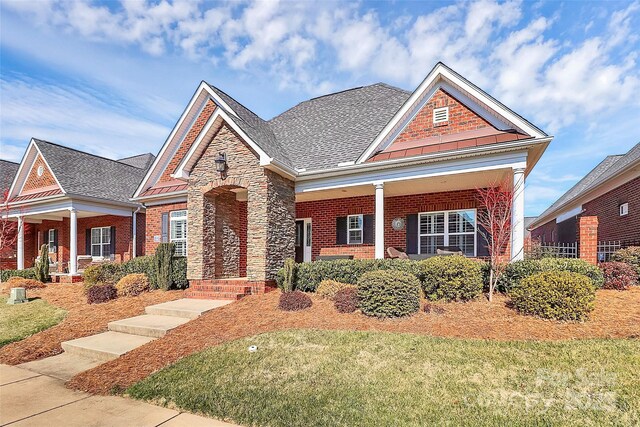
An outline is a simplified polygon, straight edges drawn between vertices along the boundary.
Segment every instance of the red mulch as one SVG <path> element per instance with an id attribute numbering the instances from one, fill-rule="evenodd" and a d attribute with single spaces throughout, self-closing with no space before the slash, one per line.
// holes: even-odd
<path id="1" fill-rule="evenodd" d="M 23 363 L 62 353 L 61 342 L 106 331 L 108 322 L 116 320 L 143 314 L 145 306 L 156 304 L 183 297 L 183 291 L 156 291 L 145 293 L 137 297 L 122 297 L 105 303 L 89 305 L 85 296 L 82 283 L 74 284 L 49 284 L 43 289 L 36 289 L 28 291 L 28 297 L 40 297 L 55 306 L 60 307 L 68 311 L 64 320 L 57 325 L 20 341 L 12 343 L 0 348 L 0 363 L 12 365 Z"/>
<path id="2" fill-rule="evenodd" d="M 170 332 L 164 337 L 136 349 L 119 358 L 82 373 L 72 378 L 68 385 L 76 389 L 105 394 L 116 389 L 123 389 L 181 358 L 204 349 L 227 341 L 272 331 L 296 328 L 323 329 L 366 330 L 417 333 L 434 336 L 501 340 L 557 340 L 583 338 L 619 338 L 640 337 L 640 286 L 626 291 L 598 290 L 596 307 L 589 321 L 581 323 L 563 323 L 519 315 L 506 305 L 508 299 L 498 295 L 492 304 L 483 299 L 467 303 L 432 304 L 444 308 L 444 314 L 428 314 L 421 311 L 408 319 L 380 320 L 366 317 L 358 313 L 341 314 L 336 311 L 331 301 L 312 296 L 314 304 L 310 309 L 294 312 L 284 312 L 278 309 L 279 291 L 261 295 L 250 296 L 231 304 L 214 310 Z"/>

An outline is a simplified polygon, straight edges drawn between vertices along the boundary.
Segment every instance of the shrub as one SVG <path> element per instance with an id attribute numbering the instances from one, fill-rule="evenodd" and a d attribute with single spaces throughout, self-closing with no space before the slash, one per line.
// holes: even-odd
<path id="1" fill-rule="evenodd" d="M 149 291 L 149 283 L 148 279 L 146 275 L 142 273 L 136 273 L 132 274 L 129 274 L 120 279 L 116 285 L 118 296 L 136 296 L 144 292 Z"/>
<path id="2" fill-rule="evenodd" d="M 374 271 L 363 274 L 358 281 L 358 295 L 360 307 L 363 313 L 367 315 L 381 318 L 390 317 L 399 317 L 412 314 L 419 310 L 420 306 L 419 302 L 420 284 L 415 275 L 401 271 L 382 271 Z"/>
<path id="3" fill-rule="evenodd" d="M 282 292 L 289 292 L 293 291 L 295 287 L 296 265 L 294 258 L 286 258 L 283 269 Z"/>
<path id="4" fill-rule="evenodd" d="M 351 285 L 347 285 L 335 293 L 333 298 L 335 307 L 338 312 L 343 313 L 351 313 L 355 312 L 358 308 L 359 304 L 358 291 L 356 286 Z"/>
<path id="5" fill-rule="evenodd" d="M 389 259 L 357 259 L 353 260 L 318 261 L 307 263 L 298 264 L 295 285 L 295 289 L 307 292 L 315 292 L 319 284 L 324 280 L 332 280 L 344 283 L 357 283 L 358 279 L 365 273 L 372 271 L 385 270 L 395 270 L 407 272 L 421 279 L 421 270 L 419 262 L 411 260 Z"/>
<path id="6" fill-rule="evenodd" d="M 85 268 L 83 274 L 83 279 L 86 285 L 94 285 L 100 283 L 106 283 L 115 284 L 125 275 L 122 270 L 122 264 L 114 263 L 108 262 L 110 263 L 102 263 L 94 265 L 91 265 Z"/>
<path id="7" fill-rule="evenodd" d="M 590 278 L 596 288 L 601 288 L 604 283 L 604 277 L 602 271 L 596 266 L 582 259 L 562 258 L 545 258 L 539 261 L 542 271 L 552 271 L 556 270 L 563 271 L 567 271 L 581 274 Z"/>
<path id="8" fill-rule="evenodd" d="M 507 264 L 504 272 L 498 282 L 498 290 L 505 292 L 509 291 L 513 288 L 518 285 L 521 280 L 541 271 L 539 260 L 526 259 Z"/>
<path id="9" fill-rule="evenodd" d="M 155 269 L 155 256 L 140 256 L 142 257 L 137 257 L 120 264 L 120 271 L 122 275 L 135 274 L 146 274 L 150 285 L 150 289 L 157 289 Z"/>
<path id="10" fill-rule="evenodd" d="M 312 301 L 310 297 L 303 292 L 295 290 L 297 291 L 285 292 L 281 293 L 279 301 L 279 309 L 286 311 L 295 311 L 302 310 L 308 308 L 312 306 Z"/>
<path id="11" fill-rule="evenodd" d="M 170 290 L 172 283 L 172 269 L 173 265 L 172 261 L 175 253 L 175 244 L 171 243 L 160 243 L 156 249 L 155 256 L 155 266 L 156 280 L 158 288 L 164 290 Z"/>
<path id="12" fill-rule="evenodd" d="M 113 299 L 117 298 L 117 291 L 115 287 L 111 284 L 104 284 L 102 285 L 95 285 L 90 287 L 87 291 L 87 300 L 88 304 L 92 304 L 103 303 Z"/>
<path id="13" fill-rule="evenodd" d="M 612 254 L 611 260 L 614 261 L 627 263 L 635 268 L 640 277 L 640 246 L 633 246 L 623 249 L 621 249 Z"/>
<path id="14" fill-rule="evenodd" d="M 88 285 L 94 285 L 102 280 L 101 272 L 102 273 L 101 265 L 89 265 L 84 269 L 83 274 L 83 279 L 86 288 Z"/>
<path id="15" fill-rule="evenodd" d="M 35 263 L 35 279 L 41 282 L 45 282 L 49 280 L 49 256 L 48 245 L 44 244 L 40 248 L 39 258 Z"/>
<path id="16" fill-rule="evenodd" d="M 21 270 L 4 270 L 0 271 L 0 276 L 2 283 L 8 280 L 12 277 L 19 277 L 31 279 L 35 279 L 35 268 L 34 267 Z"/>
<path id="17" fill-rule="evenodd" d="M 595 295 L 595 287 L 592 281 L 587 276 L 569 271 L 549 271 L 534 274 L 521 280 L 518 285 L 511 290 L 509 294 L 513 305 L 518 311 L 524 314 L 533 315 L 548 319 L 565 320 L 579 320 L 586 319 L 594 307 Z"/>
<path id="18" fill-rule="evenodd" d="M 172 289 L 184 289 L 188 288 L 187 271 L 187 259 L 184 257 L 175 257 L 172 262 L 173 263 L 171 275 L 172 279 Z"/>
<path id="19" fill-rule="evenodd" d="M 434 304 L 426 303 L 423 308 L 423 311 L 428 314 L 432 313 L 438 315 L 444 314 L 447 311 L 442 307 Z"/>
<path id="20" fill-rule="evenodd" d="M 424 280 L 423 287 L 426 297 L 432 300 L 438 300 L 443 299 L 447 301 L 467 301 L 476 298 L 482 293 L 483 287 L 483 279 L 482 264 L 474 260 L 461 256 L 456 255 L 454 256 L 438 256 L 430 258 L 421 262 L 423 269 Z"/>
<path id="21" fill-rule="evenodd" d="M 341 290 L 347 287 L 353 286 L 354 285 L 347 284 L 333 280 L 323 280 L 318 286 L 316 292 L 320 297 L 327 299 L 333 299 L 336 294 Z"/>
<path id="22" fill-rule="evenodd" d="M 9 291 L 11 288 L 20 287 L 27 289 L 35 289 L 44 288 L 47 286 L 41 282 L 34 279 L 31 279 L 14 276 L 4 283 L 4 290 Z"/>
<path id="23" fill-rule="evenodd" d="M 609 262 L 601 263 L 600 266 L 604 276 L 604 283 L 603 288 L 608 289 L 623 290 L 638 283 L 638 274 L 632 265 L 622 262 L 611 261 L 613 262 Z"/>

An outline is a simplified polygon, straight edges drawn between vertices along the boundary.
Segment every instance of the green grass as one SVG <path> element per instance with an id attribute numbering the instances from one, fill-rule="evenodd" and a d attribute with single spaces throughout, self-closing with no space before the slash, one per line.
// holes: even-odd
<path id="1" fill-rule="evenodd" d="M 7 298 L 3 297 L 0 300 L 0 347 L 12 342 L 21 340 L 29 336 L 53 326 L 62 321 L 66 315 L 66 311 L 51 305 L 43 300 L 35 299 L 25 303 L 13 305 L 6 304 Z"/>
<path id="2" fill-rule="evenodd" d="M 133 397 L 248 425 L 265 426 L 396 426 L 450 425 L 455 426 L 640 425 L 640 340 L 584 340 L 557 342 L 506 342 L 445 339 L 406 334 L 372 332 L 316 331 L 299 330 L 265 334 L 228 343 L 188 357 L 132 386 L 127 392 Z M 260 349 L 250 354 L 247 347 L 256 344 Z"/>

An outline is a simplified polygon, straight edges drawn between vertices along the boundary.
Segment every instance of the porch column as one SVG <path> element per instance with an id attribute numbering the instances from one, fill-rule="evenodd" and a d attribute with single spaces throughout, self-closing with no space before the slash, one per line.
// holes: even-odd
<path id="1" fill-rule="evenodd" d="M 384 238 L 384 182 L 374 183 L 375 187 L 375 259 L 382 259 L 385 257 Z"/>
<path id="2" fill-rule="evenodd" d="M 131 258 L 136 258 L 137 254 L 137 223 L 136 219 L 137 215 L 136 215 L 139 210 L 139 207 L 137 210 L 133 211 L 132 216 L 132 247 Z"/>
<path id="3" fill-rule="evenodd" d="M 69 274 L 77 274 L 77 212 L 75 208 L 70 208 L 70 249 Z"/>
<path id="4" fill-rule="evenodd" d="M 524 259 L 524 191 L 525 181 L 524 174 L 525 170 L 522 168 L 518 168 L 513 170 L 514 175 L 513 180 L 513 196 L 511 222 L 511 261 L 515 261 Z"/>
<path id="5" fill-rule="evenodd" d="M 17 249 L 17 270 L 23 270 L 24 268 L 24 216 L 18 216 L 18 226 Z"/>

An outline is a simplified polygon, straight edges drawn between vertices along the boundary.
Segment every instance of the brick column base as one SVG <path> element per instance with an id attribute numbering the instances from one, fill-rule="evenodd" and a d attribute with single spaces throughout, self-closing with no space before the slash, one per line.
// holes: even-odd
<path id="1" fill-rule="evenodd" d="M 579 258 L 595 265 L 597 262 L 598 227 L 598 217 L 594 216 L 582 216 L 578 218 L 577 237 L 579 244 Z"/>

